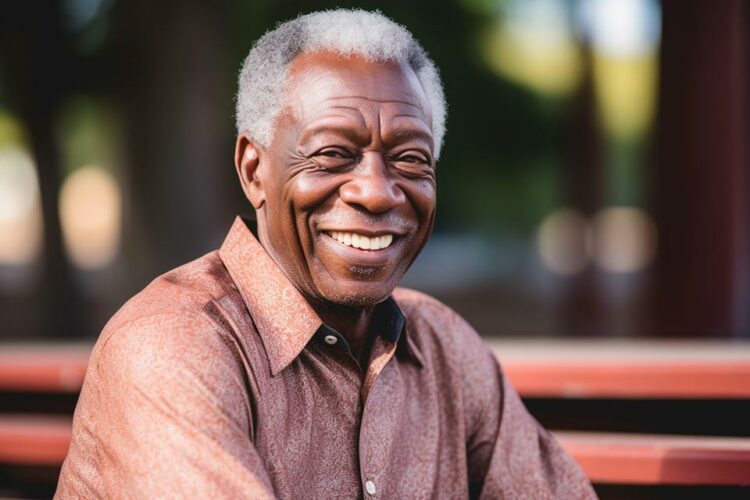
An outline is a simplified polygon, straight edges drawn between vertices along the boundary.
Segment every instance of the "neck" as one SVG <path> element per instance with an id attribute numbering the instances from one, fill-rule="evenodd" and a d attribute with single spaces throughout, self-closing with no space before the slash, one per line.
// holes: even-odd
<path id="1" fill-rule="evenodd" d="M 303 290 L 299 289 L 302 294 L 324 323 L 342 334 L 346 339 L 355 358 L 359 360 L 361 366 L 365 367 L 368 360 L 371 341 L 368 334 L 372 321 L 376 305 L 371 305 L 360 307 L 351 307 L 335 304 L 314 299 L 307 295 Z M 282 271 L 289 278 L 281 261 L 277 259 L 272 246 L 268 240 L 265 225 L 265 219 L 258 211 L 257 222 L 257 238 L 261 245 Z"/>
<path id="2" fill-rule="evenodd" d="M 311 301 L 311 304 L 324 323 L 333 328 L 344 336 L 349 343 L 353 355 L 359 360 L 362 367 L 366 364 L 369 353 L 369 334 L 374 315 L 376 305 L 370 305 L 362 307 L 351 307 L 334 304 Z"/>

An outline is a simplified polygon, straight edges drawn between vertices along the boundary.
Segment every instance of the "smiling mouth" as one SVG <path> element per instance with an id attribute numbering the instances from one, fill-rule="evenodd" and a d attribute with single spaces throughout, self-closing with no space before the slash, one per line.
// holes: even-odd
<path id="1" fill-rule="evenodd" d="M 331 231 L 327 231 L 326 234 L 343 245 L 363 250 L 369 250 L 371 251 L 382 250 L 389 247 L 394 241 L 394 234 L 387 234 L 376 236 L 368 236 L 352 232 Z"/>

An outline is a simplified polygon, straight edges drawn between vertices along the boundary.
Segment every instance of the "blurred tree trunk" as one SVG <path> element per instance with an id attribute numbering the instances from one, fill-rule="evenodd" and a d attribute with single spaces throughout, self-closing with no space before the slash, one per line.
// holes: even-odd
<path id="1" fill-rule="evenodd" d="M 78 289 L 74 281 L 71 268 L 64 251 L 58 207 L 58 196 L 62 179 L 59 150 L 54 133 L 55 120 L 72 75 L 76 70 L 61 25 L 61 15 L 57 2 L 16 1 L 3 4 L 3 17 L 0 23 L 1 45 L 6 48 L 4 80 L 8 84 L 13 100 L 9 103 L 19 115 L 26 129 L 38 171 L 44 229 L 42 274 L 39 289 L 41 307 L 24 313 L 32 315 L 31 322 L 36 321 L 38 326 L 28 333 L 37 336 L 68 338 L 80 335 L 81 311 Z M 39 15 L 40 10 L 44 10 L 46 15 Z M 16 331 L 8 335 L 19 335 Z"/>
<path id="2" fill-rule="evenodd" d="M 602 139 L 597 120 L 592 74 L 591 49 L 585 46 L 584 66 L 585 70 L 581 87 L 572 103 L 568 121 L 564 124 L 567 130 L 564 171 L 561 176 L 566 204 L 591 220 L 604 203 L 604 164 Z M 568 278 L 563 296 L 562 313 L 562 334 L 568 336 L 606 336 L 611 329 L 606 320 L 605 302 L 596 270 L 590 263 L 583 271 Z"/>
<path id="3" fill-rule="evenodd" d="M 234 210 L 226 195 L 228 179 L 234 179 L 233 160 L 234 138 L 232 104 L 233 82 L 225 82 L 225 36 L 219 3 L 196 0 L 183 1 L 171 6 L 156 5 L 148 0 L 128 0 L 115 6 L 115 57 L 119 61 L 116 87 L 124 115 L 127 157 L 125 161 L 126 191 L 124 237 L 131 293 L 142 287 L 158 274 L 201 255 L 218 245 L 229 227 Z"/>

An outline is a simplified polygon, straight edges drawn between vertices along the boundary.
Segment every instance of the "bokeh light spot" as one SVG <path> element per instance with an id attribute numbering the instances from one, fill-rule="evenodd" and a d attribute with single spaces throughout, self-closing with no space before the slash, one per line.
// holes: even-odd
<path id="1" fill-rule="evenodd" d="M 483 40 L 482 49 L 486 61 L 493 69 L 506 78 L 547 97 L 560 97 L 570 95 L 578 86 L 582 77 L 583 64 L 579 48 L 572 32 L 572 28 L 567 18 L 565 3 L 558 0 L 521 0 L 504 3 L 504 17 L 488 31 Z"/>
<path id="2" fill-rule="evenodd" d="M 578 212 L 570 209 L 558 209 L 547 216 L 540 225 L 537 236 L 537 248 L 542 261 L 547 268 L 557 274 L 564 276 L 570 276 L 581 272 L 589 262 L 589 245 L 588 226 L 586 218 Z"/>
<path id="3" fill-rule="evenodd" d="M 106 266 L 112 262 L 116 256 L 119 248 L 121 225 L 121 196 L 119 187 L 115 179 L 103 168 L 93 165 L 89 165 L 76 170 L 66 178 L 60 193 L 60 214 L 65 245 L 71 261 L 80 268 L 90 270 L 98 269 Z"/>
<path id="4" fill-rule="evenodd" d="M 601 211 L 593 220 L 593 243 L 592 247 L 593 259 L 598 266 L 606 271 L 614 273 L 634 273 L 644 270 L 653 259 L 656 249 L 657 235 L 655 226 L 650 216 L 641 209 L 629 207 L 611 207 Z"/>
<path id="5" fill-rule="evenodd" d="M 17 266 L 27 264 L 34 260 L 40 251 L 42 239 L 42 221 L 37 174 L 32 158 L 26 151 L 15 145 L 0 146 L 0 264 Z"/>

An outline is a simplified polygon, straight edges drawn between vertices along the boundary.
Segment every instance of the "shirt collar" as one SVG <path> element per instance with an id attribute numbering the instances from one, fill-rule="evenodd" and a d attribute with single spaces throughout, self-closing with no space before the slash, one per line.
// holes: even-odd
<path id="1" fill-rule="evenodd" d="M 321 320 L 301 294 L 292 284 L 254 236 L 242 218 L 237 217 L 219 251 L 219 255 L 240 292 L 261 338 L 268 357 L 272 375 L 275 375 L 289 364 L 302 350 L 322 324 Z"/>
<path id="2" fill-rule="evenodd" d="M 424 366 L 424 361 L 421 353 L 411 336 L 408 335 L 408 326 L 405 317 L 397 303 L 393 297 L 389 297 L 384 303 L 379 304 L 375 314 L 374 323 L 374 327 L 377 333 L 390 342 L 398 343 L 407 352 L 420 368 Z"/>
<path id="3" fill-rule="evenodd" d="M 253 223 L 237 216 L 219 251 L 219 255 L 240 292 L 261 338 L 269 361 L 272 375 L 276 375 L 294 360 L 323 325 L 322 320 L 261 245 L 247 225 Z M 405 317 L 391 296 L 377 307 L 373 324 L 377 333 L 392 342 L 398 342 L 405 329 Z M 421 367 L 422 363 L 421 356 L 413 342 L 408 341 L 408 349 Z"/>

